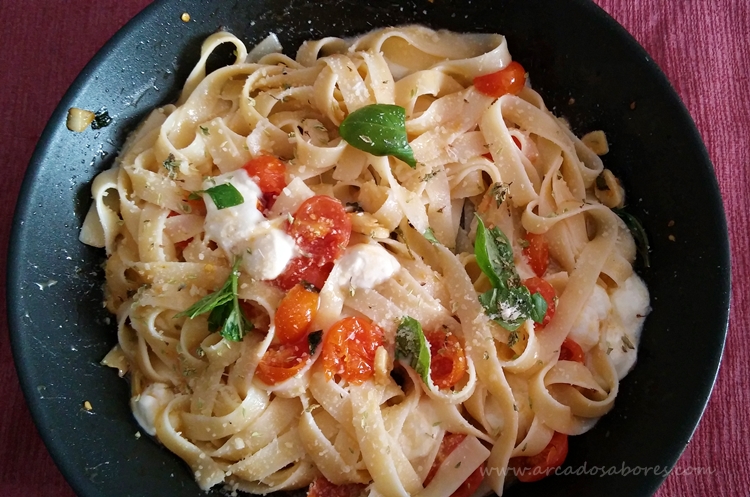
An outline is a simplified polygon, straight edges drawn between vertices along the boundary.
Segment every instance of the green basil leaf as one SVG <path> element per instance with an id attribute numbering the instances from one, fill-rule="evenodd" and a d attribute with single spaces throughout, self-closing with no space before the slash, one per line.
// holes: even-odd
<path id="1" fill-rule="evenodd" d="M 416 168 L 416 162 L 407 137 L 405 121 L 405 109 L 399 106 L 387 104 L 373 104 L 358 109 L 347 116 L 339 127 L 339 133 L 346 142 L 358 149 L 376 156 L 393 156 L 405 162 L 412 168 Z"/>
<path id="2" fill-rule="evenodd" d="M 322 340 L 323 332 L 322 330 L 318 330 L 310 333 L 308 336 L 309 352 L 312 357 L 315 353 Z"/>
<path id="3" fill-rule="evenodd" d="M 244 199 L 240 192 L 230 183 L 224 183 L 202 191 L 210 196 L 216 206 L 219 210 L 242 204 Z"/>
<path id="4" fill-rule="evenodd" d="M 530 318 L 538 323 L 542 323 L 546 314 L 548 306 L 547 302 L 541 294 L 537 292 L 531 295 L 531 303 L 532 305 L 530 314 Z"/>
<path id="5" fill-rule="evenodd" d="M 649 268 L 650 266 L 650 260 L 649 256 L 650 246 L 647 235 L 640 221 L 634 216 L 621 208 L 613 208 L 612 211 L 616 213 L 624 222 L 630 231 L 636 243 L 637 249 L 643 260 L 644 267 Z"/>
<path id="6" fill-rule="evenodd" d="M 430 352 L 421 326 L 419 322 L 413 318 L 405 315 L 401 320 L 396 332 L 396 346 L 395 355 L 396 359 L 404 361 L 416 371 L 422 378 L 426 385 L 429 385 L 430 363 Z"/>
<path id="7" fill-rule="evenodd" d="M 531 294 L 525 286 L 520 285 L 509 289 L 505 288 L 494 288 L 478 296 L 479 300 L 489 318 L 510 331 L 516 331 L 527 319 L 531 319 L 538 323 L 542 322 L 547 310 L 547 304 L 540 293 Z"/>
<path id="8" fill-rule="evenodd" d="M 436 237 L 432 228 L 428 227 L 423 234 L 423 235 L 428 241 L 434 245 L 439 245 L 440 243 L 438 239 Z"/>
<path id="9" fill-rule="evenodd" d="M 502 231 L 497 228 L 486 229 L 482 219 L 477 215 L 478 224 L 475 242 L 475 252 L 477 263 L 482 271 L 487 275 L 493 287 L 497 288 L 501 287 L 508 288 L 519 285 L 520 281 L 515 269 L 512 246 Z"/>

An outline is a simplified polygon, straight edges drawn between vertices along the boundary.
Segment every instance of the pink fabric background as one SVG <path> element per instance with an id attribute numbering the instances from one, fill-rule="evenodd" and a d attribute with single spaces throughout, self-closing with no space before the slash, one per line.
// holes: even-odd
<path id="1" fill-rule="evenodd" d="M 750 36 L 750 3 L 743 0 L 597 0 L 598 4 L 620 22 L 640 42 L 663 69 L 691 113 L 705 141 L 719 179 L 730 230 L 732 254 L 733 301 L 729 334 L 723 363 L 711 401 L 691 443 L 656 496 L 747 496 L 750 492 L 750 374 L 750 348 L 747 343 L 750 316 L 743 311 L 750 305 L 750 270 L 748 232 L 750 165 L 750 51 L 747 40 Z M 64 92 L 91 57 L 119 28 L 150 2 L 146 0 L 110 0 L 26 1 L 0 0 L 0 162 L 3 180 L 0 184 L 0 279 L 5 280 L 5 259 L 13 210 L 26 166 L 45 124 Z M 11 357 L 5 313 L 5 286 L 0 291 L 0 405 L 0 497 L 52 496 L 67 497 L 75 495 L 54 465 L 38 435 L 22 396 Z"/>

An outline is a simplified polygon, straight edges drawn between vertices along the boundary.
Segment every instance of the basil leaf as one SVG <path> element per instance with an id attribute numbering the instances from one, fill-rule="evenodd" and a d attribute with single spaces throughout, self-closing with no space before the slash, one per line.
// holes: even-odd
<path id="1" fill-rule="evenodd" d="M 475 244 L 475 252 L 477 263 L 482 271 L 487 275 L 493 287 L 498 288 L 502 287 L 507 288 L 520 284 L 520 280 L 515 270 L 512 247 L 509 241 L 502 231 L 497 228 L 487 230 L 481 218 L 477 215 L 478 223 Z"/>
<path id="2" fill-rule="evenodd" d="M 422 378 L 426 385 L 429 385 L 430 363 L 430 352 L 421 326 L 419 322 L 413 318 L 405 315 L 401 320 L 396 332 L 396 344 L 395 355 L 396 359 L 404 361 L 416 371 Z"/>
<path id="3" fill-rule="evenodd" d="M 532 306 L 530 314 L 530 318 L 538 323 L 542 323 L 546 314 L 548 308 L 548 304 L 542 295 L 538 292 L 531 295 L 531 302 Z"/>
<path id="4" fill-rule="evenodd" d="M 253 325 L 247 318 L 239 304 L 238 289 L 239 266 L 241 259 L 237 258 L 234 263 L 228 279 L 220 289 L 208 295 L 186 310 L 175 315 L 175 318 L 186 317 L 192 319 L 201 314 L 210 313 L 208 319 L 208 328 L 210 332 L 219 332 L 225 339 L 233 341 L 240 341 L 248 330 L 253 329 Z"/>
<path id="5" fill-rule="evenodd" d="M 308 336 L 309 352 L 311 356 L 313 356 L 322 340 L 323 332 L 322 330 L 318 330 L 310 333 Z"/>
<path id="6" fill-rule="evenodd" d="M 91 129 L 95 130 L 103 128 L 112 123 L 112 119 L 105 107 L 96 112 L 94 119 L 91 125 Z"/>
<path id="7" fill-rule="evenodd" d="M 213 187 L 203 191 L 205 193 L 209 195 L 216 206 L 219 210 L 242 204 L 244 199 L 240 192 L 230 183 L 225 183 Z"/>
<path id="8" fill-rule="evenodd" d="M 643 260 L 644 266 L 649 269 L 650 266 L 650 260 L 649 256 L 650 246 L 647 235 L 640 221 L 634 216 L 621 208 L 610 209 L 617 214 L 624 222 L 630 231 L 636 243 L 637 249 Z"/>
<path id="9" fill-rule="evenodd" d="M 405 121 L 405 109 L 399 106 L 387 104 L 373 104 L 361 108 L 348 115 L 341 124 L 339 128 L 339 133 L 346 142 L 358 149 L 376 156 L 385 156 L 390 155 L 404 161 L 412 168 L 416 168 L 416 162 L 407 137 Z"/>
<path id="10" fill-rule="evenodd" d="M 428 227 L 423 234 L 423 235 L 428 241 L 434 245 L 439 245 L 440 243 L 438 239 L 436 237 L 432 228 Z"/>

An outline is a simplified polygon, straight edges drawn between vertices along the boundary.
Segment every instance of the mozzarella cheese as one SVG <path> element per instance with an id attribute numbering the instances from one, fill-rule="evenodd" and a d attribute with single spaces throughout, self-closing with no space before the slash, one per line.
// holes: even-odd
<path id="1" fill-rule="evenodd" d="M 347 249 L 337 264 L 338 268 L 337 276 L 339 287 L 357 289 L 371 289 L 392 277 L 400 268 L 399 262 L 384 248 L 378 244 L 357 244 Z"/>
<path id="2" fill-rule="evenodd" d="M 612 305 L 612 310 L 606 322 L 602 338 L 603 344 L 609 352 L 609 356 L 612 361 L 620 380 L 630 371 L 635 363 L 637 354 L 637 349 L 646 315 L 650 312 L 648 289 L 645 284 L 637 275 L 633 274 L 619 287 L 612 291 L 610 298 Z"/>
<path id="3" fill-rule="evenodd" d="M 155 426 L 155 419 L 162 412 L 169 402 L 173 399 L 174 395 L 170 389 L 166 384 L 156 382 L 148 386 L 141 394 L 131 398 L 131 409 L 136 420 L 143 430 L 153 437 L 156 433 Z"/>
<path id="4" fill-rule="evenodd" d="M 231 183 L 242 195 L 244 202 L 238 205 L 222 209 L 218 209 L 208 194 L 203 194 L 207 212 L 204 225 L 206 236 L 217 243 L 224 251 L 230 260 L 235 256 L 242 256 L 242 269 L 252 278 L 262 280 L 273 279 L 280 275 L 295 254 L 295 242 L 284 230 L 279 228 L 283 219 L 267 220 L 257 208 L 258 199 L 262 196 L 261 190 L 243 168 L 204 181 L 203 190 L 222 184 Z"/>

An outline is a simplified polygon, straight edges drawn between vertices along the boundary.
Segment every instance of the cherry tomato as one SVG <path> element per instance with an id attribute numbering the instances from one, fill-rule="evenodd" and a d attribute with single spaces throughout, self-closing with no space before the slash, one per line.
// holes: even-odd
<path id="1" fill-rule="evenodd" d="M 335 323 L 328 331 L 324 339 L 322 354 L 323 365 L 328 379 L 332 379 L 334 375 L 339 375 L 348 382 L 354 384 L 360 384 L 373 376 L 375 353 L 378 347 L 385 343 L 384 331 L 365 317 L 347 317 Z"/>
<path id="2" fill-rule="evenodd" d="M 301 340 L 290 344 L 272 345 L 268 348 L 257 367 L 255 374 L 261 381 L 268 385 L 273 385 L 284 381 L 292 377 L 300 371 L 305 365 L 309 358 L 309 344 L 306 334 Z"/>
<path id="3" fill-rule="evenodd" d="M 425 488 L 434 477 L 442 463 L 455 448 L 462 443 L 466 436 L 465 434 L 457 434 L 446 432 L 444 436 L 433 464 L 423 484 Z M 483 480 L 483 474 L 482 472 L 483 464 L 474 471 L 464 482 L 450 497 L 468 497 L 473 495 Z"/>
<path id="4" fill-rule="evenodd" d="M 307 335 L 307 331 L 317 312 L 319 300 L 318 290 L 313 287 L 301 283 L 294 286 L 281 301 L 276 311 L 274 319 L 275 327 L 275 339 L 279 342 L 285 344 L 296 342 Z"/>
<path id="5" fill-rule="evenodd" d="M 283 290 L 288 291 L 296 285 L 305 281 L 320 289 L 325 283 L 333 267 L 333 263 L 331 262 L 320 265 L 312 258 L 300 256 L 291 260 L 282 274 L 272 281 L 275 285 Z"/>
<path id="6" fill-rule="evenodd" d="M 446 333 L 440 330 L 427 333 L 426 338 L 429 344 L 431 353 L 430 376 L 434 384 L 441 389 L 447 389 L 452 387 L 458 383 L 463 377 L 466 371 L 466 360 L 464 351 L 457 337 L 451 333 Z"/>
<path id="7" fill-rule="evenodd" d="M 193 239 L 192 237 L 189 239 L 174 243 L 174 246 L 178 256 L 180 256 L 188 245 Z"/>
<path id="8" fill-rule="evenodd" d="M 294 215 L 294 219 L 288 229 L 289 233 L 295 240 L 300 250 L 306 255 L 316 260 L 320 264 L 335 261 L 344 251 L 349 241 L 352 227 L 350 219 L 340 201 L 328 196 L 318 195 L 308 199 L 298 208 Z"/>
<path id="9" fill-rule="evenodd" d="M 310 486 L 306 497 L 359 497 L 364 494 L 366 486 L 362 484 L 356 484 L 336 485 L 327 480 L 325 477 L 317 477 Z"/>
<path id="10" fill-rule="evenodd" d="M 496 98 L 506 94 L 518 94 L 524 88 L 526 77 L 526 71 L 520 63 L 513 61 L 506 67 L 494 73 L 475 77 L 474 80 L 474 87 L 481 93 Z"/>
<path id="11" fill-rule="evenodd" d="M 535 323 L 535 329 L 540 329 L 548 325 L 555 313 L 556 295 L 555 291 L 551 284 L 545 280 L 539 277 L 533 277 L 523 281 L 522 284 L 527 287 L 531 294 L 540 293 L 547 303 L 547 310 L 542 323 Z"/>
<path id="12" fill-rule="evenodd" d="M 267 206 L 271 207 L 276 198 L 282 191 L 286 184 L 286 176 L 285 178 L 286 167 L 284 163 L 275 157 L 267 155 L 262 155 L 247 162 L 243 167 L 251 178 L 256 182 L 263 193 Z"/>
<path id="13" fill-rule="evenodd" d="M 559 467 L 564 463 L 568 450 L 568 436 L 559 432 L 555 432 L 549 444 L 538 454 L 534 456 L 524 456 L 511 458 L 509 462 L 509 467 L 513 469 L 518 479 L 523 482 L 532 482 L 540 480 L 549 475 L 554 473 L 555 469 Z"/>
<path id="14" fill-rule="evenodd" d="M 531 233 L 527 233 L 524 238 L 529 244 L 523 249 L 523 253 L 532 269 L 537 276 L 542 277 L 545 273 L 549 264 L 549 245 L 545 236 Z"/>
<path id="15" fill-rule="evenodd" d="M 583 364 L 585 361 L 585 356 L 583 351 L 579 344 L 570 338 L 566 338 L 562 344 L 559 355 L 559 360 L 563 360 L 579 362 Z"/>

